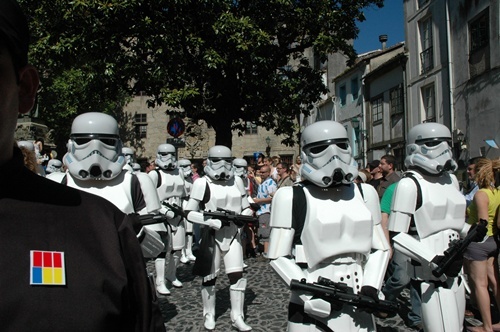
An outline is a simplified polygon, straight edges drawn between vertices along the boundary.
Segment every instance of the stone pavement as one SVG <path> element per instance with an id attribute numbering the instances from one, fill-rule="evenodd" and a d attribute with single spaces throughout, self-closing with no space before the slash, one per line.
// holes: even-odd
<path id="1" fill-rule="evenodd" d="M 263 332 L 286 331 L 287 311 L 289 296 L 289 291 L 286 286 L 270 266 L 268 262 L 255 259 L 248 259 L 244 262 L 249 265 L 244 274 L 248 281 L 245 297 L 245 322 L 252 327 L 254 332 Z M 170 288 L 171 295 L 160 298 L 160 307 L 165 320 L 165 324 L 167 332 L 198 331 L 205 331 L 203 324 L 200 287 L 201 277 L 194 277 L 191 273 L 192 265 L 185 265 L 181 264 L 178 269 L 178 279 L 183 282 L 183 288 Z M 237 331 L 231 326 L 229 292 L 229 284 L 227 276 L 223 274 L 218 278 L 216 286 L 217 293 L 216 298 L 216 331 Z M 377 327 L 379 332 L 392 332 L 415 331 L 407 326 L 398 314 L 394 317 L 385 319 L 377 319 Z M 404 317 L 408 310 L 408 293 L 406 290 L 400 298 L 402 306 L 400 315 Z"/>

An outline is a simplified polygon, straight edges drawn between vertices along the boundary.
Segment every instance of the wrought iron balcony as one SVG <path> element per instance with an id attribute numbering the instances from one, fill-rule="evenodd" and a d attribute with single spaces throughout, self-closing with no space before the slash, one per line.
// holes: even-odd
<path id="1" fill-rule="evenodd" d="M 423 74 L 428 72 L 432 69 L 434 68 L 433 59 L 433 47 L 430 47 L 420 53 L 421 65 L 421 73 Z"/>

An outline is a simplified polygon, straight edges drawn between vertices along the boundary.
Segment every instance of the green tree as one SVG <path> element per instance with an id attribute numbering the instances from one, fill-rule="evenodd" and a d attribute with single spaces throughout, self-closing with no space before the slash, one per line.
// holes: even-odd
<path id="1" fill-rule="evenodd" d="M 363 8 L 373 5 L 382 6 L 383 0 L 311 0 L 307 1 L 291 0 L 169 0 L 142 1 L 138 0 L 20 0 L 30 16 L 34 44 L 30 58 L 43 71 L 40 114 L 50 126 L 68 124 L 68 119 L 77 114 L 92 110 L 118 113 L 129 97 L 139 90 L 150 97 L 149 106 L 165 106 L 166 112 L 196 120 L 205 120 L 216 132 L 216 144 L 232 145 L 232 130 L 244 130 L 246 121 L 252 121 L 286 137 L 283 143 L 294 144 L 297 135 L 296 119 L 302 114 L 308 115 L 313 105 L 326 90 L 321 78 L 321 70 L 311 64 L 315 61 L 325 61 L 328 53 L 341 52 L 351 64 L 357 55 L 349 41 L 357 37 L 356 21 L 364 21 Z M 305 52 L 313 48 L 315 59 L 308 59 Z"/>

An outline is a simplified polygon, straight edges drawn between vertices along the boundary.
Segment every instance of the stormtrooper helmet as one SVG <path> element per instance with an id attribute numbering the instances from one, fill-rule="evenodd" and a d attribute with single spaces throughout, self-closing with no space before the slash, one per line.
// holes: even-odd
<path id="1" fill-rule="evenodd" d="M 46 169 L 46 173 L 48 174 L 57 172 L 61 172 L 62 165 L 63 165 L 61 161 L 57 159 L 50 159 L 48 162 Z"/>
<path id="2" fill-rule="evenodd" d="M 177 167 L 176 156 L 176 150 L 174 146 L 170 144 L 162 144 L 158 146 L 157 151 L 157 156 L 156 161 L 155 161 L 158 167 L 165 170 L 172 170 L 176 168 Z"/>
<path id="3" fill-rule="evenodd" d="M 241 158 L 237 158 L 233 160 L 234 175 L 237 176 L 239 176 L 243 178 L 246 178 L 247 172 L 247 167 L 248 165 L 246 160 Z"/>
<path id="4" fill-rule="evenodd" d="M 186 159 L 181 159 L 178 161 L 178 165 L 179 169 L 181 169 L 183 174 L 185 178 L 189 177 L 192 175 L 191 162 L 190 160 Z"/>
<path id="5" fill-rule="evenodd" d="M 127 164 L 131 166 L 133 166 L 134 162 L 134 152 L 131 148 L 127 147 L 123 147 L 122 150 L 122 154 L 123 154 Z"/>
<path id="6" fill-rule="evenodd" d="M 18 141 L 17 144 L 19 148 L 24 148 L 30 151 L 35 152 L 35 147 L 33 143 L 34 142 L 26 141 Z"/>
<path id="7" fill-rule="evenodd" d="M 408 131 L 408 144 L 406 149 L 407 155 L 405 159 L 405 166 L 410 169 L 417 168 L 431 174 L 440 174 L 444 172 L 453 172 L 457 170 L 458 166 L 456 162 L 453 158 L 451 147 L 451 131 L 443 124 L 429 122 L 416 125 Z"/>
<path id="8" fill-rule="evenodd" d="M 217 145 L 210 148 L 208 152 L 207 165 L 204 169 L 205 173 L 213 180 L 229 180 L 233 178 L 234 174 L 232 166 L 232 152 L 228 147 Z"/>
<path id="9" fill-rule="evenodd" d="M 132 165 L 131 165 L 134 172 L 139 172 L 141 171 L 141 167 L 139 163 L 132 163 Z"/>
<path id="10" fill-rule="evenodd" d="M 318 121 L 306 127 L 301 135 L 301 156 L 302 162 L 301 171 L 301 177 L 308 180 L 321 187 L 328 187 L 334 185 L 351 183 L 358 175 L 358 166 L 356 161 L 352 158 L 350 145 L 346 130 L 340 123 L 333 121 Z"/>
<path id="11" fill-rule="evenodd" d="M 122 143 L 119 137 L 118 122 L 112 117 L 104 113 L 91 112 L 78 115 L 72 123 L 70 139 L 67 145 L 68 151 L 62 160 L 68 168 L 69 173 L 76 178 L 82 180 L 111 180 L 120 174 L 125 163 L 125 159 L 122 153 Z"/>

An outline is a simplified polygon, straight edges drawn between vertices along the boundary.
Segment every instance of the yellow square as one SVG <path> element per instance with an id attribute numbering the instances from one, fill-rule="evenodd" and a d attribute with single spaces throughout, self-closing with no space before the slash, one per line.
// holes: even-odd
<path id="1" fill-rule="evenodd" d="M 53 268 L 43 268 L 43 274 L 42 281 L 43 279 L 43 284 L 53 284 Z"/>
<path id="2" fill-rule="evenodd" d="M 63 284 L 63 272 L 62 268 L 54 268 L 53 274 L 54 278 L 53 283 L 56 284 Z"/>

